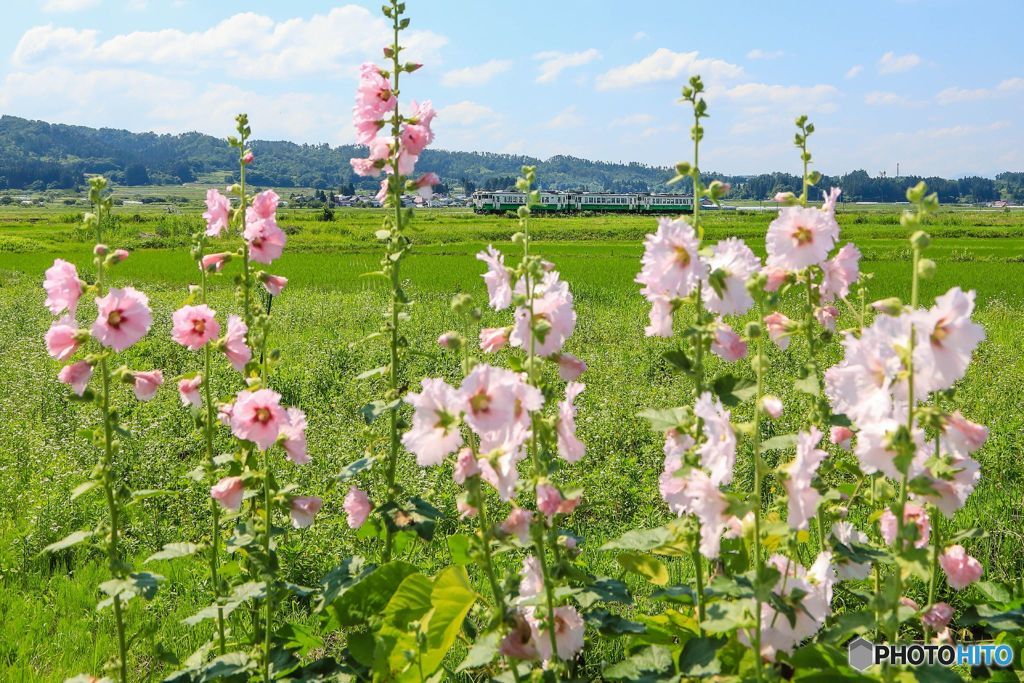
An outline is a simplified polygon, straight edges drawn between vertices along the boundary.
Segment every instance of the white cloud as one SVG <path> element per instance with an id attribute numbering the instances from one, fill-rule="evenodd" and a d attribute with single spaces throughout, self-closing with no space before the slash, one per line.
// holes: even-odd
<path id="1" fill-rule="evenodd" d="M 105 66 L 135 66 L 150 65 L 180 70 L 206 68 L 250 78 L 291 78 L 304 75 L 335 76 L 351 71 L 359 61 L 379 54 L 379 46 L 391 40 L 388 24 L 361 6 L 347 5 L 307 18 L 296 18 L 279 21 L 251 12 L 236 14 L 203 31 L 187 33 L 177 29 L 124 33 L 100 42 L 96 31 L 59 28 L 49 25 L 34 27 L 23 35 L 12 55 L 12 64 L 22 67 L 67 64 L 74 61 Z M 429 31 L 411 31 L 405 34 L 409 60 L 436 64 L 439 60 L 439 51 L 448 41 L 446 37 Z"/>
<path id="2" fill-rule="evenodd" d="M 941 104 L 950 104 L 964 102 L 969 102 L 987 99 L 993 96 L 993 91 L 985 88 L 970 89 L 966 89 L 955 87 L 948 87 L 939 92 L 936 96 L 936 100 Z"/>
<path id="3" fill-rule="evenodd" d="M 46 0 L 41 7 L 44 12 L 51 13 L 75 12 L 98 6 L 101 0 Z"/>
<path id="4" fill-rule="evenodd" d="M 444 125 L 449 124 L 457 126 L 472 126 L 491 121 L 497 120 L 498 114 L 490 107 L 468 100 L 463 101 L 442 107 L 438 111 L 438 120 Z"/>
<path id="5" fill-rule="evenodd" d="M 1011 126 L 1010 122 L 1003 120 L 998 120 L 985 125 L 969 124 L 964 124 L 940 128 L 927 129 L 921 132 L 925 135 L 932 138 L 939 138 L 962 137 L 975 134 L 1002 130 Z"/>
<path id="6" fill-rule="evenodd" d="M 863 65 L 858 64 L 851 67 L 847 71 L 844 76 L 844 78 L 849 79 L 855 78 L 857 76 L 863 71 Z"/>
<path id="7" fill-rule="evenodd" d="M 643 59 L 632 64 L 614 68 L 598 76 L 596 84 L 598 90 L 605 90 L 630 87 L 658 82 L 674 80 L 684 74 L 691 75 L 699 73 L 711 78 L 738 78 L 744 73 L 740 66 L 719 59 L 707 58 L 698 58 L 698 51 L 678 53 L 666 48 L 659 48 Z"/>
<path id="8" fill-rule="evenodd" d="M 756 48 L 749 51 L 746 55 L 748 59 L 755 60 L 774 60 L 783 57 L 786 53 L 782 50 L 763 50 L 759 48 Z"/>
<path id="9" fill-rule="evenodd" d="M 633 41 L 641 41 L 646 39 L 649 37 L 648 34 L 643 31 L 638 31 L 633 34 Z"/>
<path id="10" fill-rule="evenodd" d="M 820 84 L 812 86 L 784 85 L 749 82 L 718 90 L 712 91 L 730 100 L 751 105 L 795 106 L 805 109 L 813 108 L 822 112 L 840 92 L 832 85 Z"/>
<path id="11" fill-rule="evenodd" d="M 896 93 L 881 91 L 873 91 L 866 94 L 864 100 L 865 104 L 872 106 L 913 106 L 919 103 L 913 100 L 906 96 Z"/>
<path id="12" fill-rule="evenodd" d="M 897 55 L 891 51 L 884 54 L 879 60 L 878 65 L 878 71 L 882 74 L 891 74 L 905 72 L 914 68 L 921 63 L 921 58 L 912 52 L 904 55 Z"/>
<path id="13" fill-rule="evenodd" d="M 536 82 L 541 83 L 549 83 L 554 81 L 563 70 L 570 68 L 579 67 L 601 58 L 601 53 L 596 49 L 592 48 L 584 51 L 569 53 L 554 51 L 546 51 L 535 54 L 533 59 L 540 60 L 539 73 Z"/>
<path id="14" fill-rule="evenodd" d="M 581 125 L 584 119 L 578 114 L 574 105 L 570 105 L 557 114 L 552 118 L 542 125 L 543 127 L 552 129 L 563 128 L 569 128 Z"/>
<path id="15" fill-rule="evenodd" d="M 997 85 L 997 90 L 1004 92 L 1007 92 L 1019 90 L 1024 90 L 1024 78 L 1018 77 L 1014 77 L 1002 81 Z"/>
<path id="16" fill-rule="evenodd" d="M 509 71 L 513 65 L 512 60 L 491 60 L 480 65 L 447 71 L 441 78 L 442 85 L 452 87 L 480 86 L 486 84 L 499 74 Z"/>
<path id="17" fill-rule="evenodd" d="M 654 121 L 655 117 L 653 115 L 645 113 L 637 113 L 614 119 L 610 125 L 613 127 L 634 127 L 649 124 Z"/>
<path id="18" fill-rule="evenodd" d="M 125 6 L 129 11 L 133 11 L 138 12 L 144 11 L 148 9 L 148 0 L 128 0 Z"/>

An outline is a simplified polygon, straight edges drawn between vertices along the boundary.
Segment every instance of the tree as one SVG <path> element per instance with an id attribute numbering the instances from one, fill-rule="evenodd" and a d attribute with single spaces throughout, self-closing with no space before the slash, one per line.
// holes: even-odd
<path id="1" fill-rule="evenodd" d="M 124 174 L 124 180 L 125 184 L 130 186 L 147 185 L 150 181 L 146 167 L 138 163 L 126 166 Z"/>

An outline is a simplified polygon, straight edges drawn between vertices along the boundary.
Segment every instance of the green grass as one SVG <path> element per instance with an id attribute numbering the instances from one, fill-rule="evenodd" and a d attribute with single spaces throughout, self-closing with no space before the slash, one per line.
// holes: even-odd
<path id="1" fill-rule="evenodd" d="M 77 529 L 91 526 L 104 510 L 97 497 L 68 502 L 69 493 L 95 463 L 96 453 L 74 432 L 97 419 L 91 408 L 68 400 L 68 391 L 54 380 L 59 365 L 47 357 L 41 339 L 52 317 L 43 307 L 42 271 L 59 255 L 88 269 L 90 248 L 71 211 L 13 209 L 0 211 L 0 416 L 0 615 L 0 680 L 57 680 L 82 671 L 97 671 L 114 646 L 110 614 L 95 614 L 96 587 L 105 577 L 101 557 L 78 549 L 40 558 L 39 549 Z M 612 559 L 596 547 L 627 528 L 658 525 L 668 518 L 655 486 L 662 460 L 660 440 L 634 415 L 643 408 L 681 405 L 689 386 L 659 358 L 670 342 L 643 338 L 647 307 L 634 282 L 643 235 L 654 228 L 653 218 L 600 215 L 593 218 L 537 218 L 532 225 L 537 250 L 556 263 L 576 295 L 580 323 L 567 348 L 591 365 L 579 406 L 579 431 L 588 448 L 585 464 L 564 470 L 585 490 L 584 502 L 571 521 L 586 540 L 583 559 L 596 572 L 613 572 Z M 379 250 L 371 235 L 379 226 L 379 211 L 339 211 L 334 222 L 316 222 L 314 212 L 283 211 L 281 221 L 289 230 L 289 249 L 273 270 L 291 279 L 285 294 L 276 302 L 273 341 L 285 359 L 271 381 L 287 403 L 300 405 L 309 415 L 309 449 L 315 461 L 302 469 L 281 461 L 278 470 L 306 491 L 324 495 L 325 512 L 311 529 L 291 536 L 283 553 L 290 578 L 310 586 L 345 555 L 367 550 L 347 529 L 340 508 L 345 490 L 332 484 L 339 468 L 362 455 L 368 440 L 357 408 L 377 392 L 355 376 L 384 362 L 386 350 L 377 343 L 350 345 L 377 327 L 385 295 L 377 281 L 360 275 L 375 268 Z M 1018 398 L 1024 381 L 1024 215 L 995 212 L 946 211 L 930 222 L 938 273 L 921 291 L 924 304 L 954 285 L 978 290 L 978 318 L 988 335 L 956 397 L 966 416 L 991 426 L 992 436 L 978 456 L 983 465 L 981 484 L 954 522 L 958 527 L 982 526 L 989 537 L 971 541 L 969 550 L 983 561 L 989 579 L 1016 579 L 1024 568 L 1020 518 L 1024 429 Z M 153 402 L 141 404 L 122 395 L 123 421 L 132 433 L 117 466 L 130 488 L 172 488 L 181 495 L 141 503 L 127 529 L 127 550 L 140 559 L 166 543 L 197 538 L 206 522 L 206 495 L 183 477 L 202 457 L 200 441 L 169 380 L 196 368 L 199 358 L 169 340 L 170 315 L 181 303 L 195 271 L 186 246 L 199 218 L 120 208 L 108 242 L 136 250 L 116 271 L 116 280 L 133 283 L 150 295 L 155 317 L 154 332 L 126 354 L 133 368 L 162 368 L 169 382 Z M 413 348 L 435 354 L 437 336 L 455 325 L 448 305 L 454 292 L 466 291 L 482 304 L 486 299 L 475 252 L 490 242 L 514 255 L 507 239 L 518 229 L 512 220 L 463 212 L 418 212 L 412 237 L 418 246 L 402 270 L 415 309 L 405 329 Z M 169 578 L 154 603 L 134 606 L 128 623 L 149 625 L 132 647 L 132 666 L 139 677 L 157 680 L 166 665 L 158 661 L 161 649 L 186 657 L 207 634 L 185 628 L 178 621 L 207 603 L 204 565 L 199 561 L 155 566 Z M 843 238 L 855 240 L 864 253 L 872 297 L 909 296 L 909 251 L 895 212 L 842 212 Z M 773 433 L 795 432 L 804 414 L 805 401 L 778 378 L 792 374 L 805 350 L 796 341 L 787 355 L 773 350 L 769 390 L 781 396 L 787 406 Z M 761 251 L 769 213 L 709 213 L 707 241 L 736 234 Z M 424 491 L 447 512 L 455 511 L 450 466 L 423 472 L 406 459 L 400 474 L 408 489 Z M 455 382 L 459 369 L 450 357 L 412 355 L 405 377 L 414 387 L 423 376 L 442 375 Z M 216 280 L 211 305 L 223 312 L 234 306 L 230 274 Z M 414 559 L 436 569 L 448 560 L 441 542 L 427 550 L 408 548 Z M 735 487 L 750 486 L 749 460 L 742 451 Z M 225 364 L 217 377 L 219 394 L 237 390 Z M 507 315 L 487 312 L 483 325 L 504 324 Z M 599 650 L 602 657 L 614 658 L 615 644 Z M 838 345 L 833 343 L 827 365 L 838 360 Z M 459 526 L 451 520 L 442 523 L 442 534 Z"/>

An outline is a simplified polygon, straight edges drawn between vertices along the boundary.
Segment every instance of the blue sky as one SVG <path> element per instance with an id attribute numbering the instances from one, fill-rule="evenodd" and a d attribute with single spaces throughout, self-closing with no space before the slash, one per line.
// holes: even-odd
<path id="1" fill-rule="evenodd" d="M 687 111 L 677 102 L 680 87 L 693 72 L 704 74 L 710 110 L 702 167 L 731 174 L 799 168 L 792 142 L 792 118 L 806 111 L 818 128 L 811 143 L 818 168 L 827 174 L 862 168 L 874 175 L 881 171 L 955 176 L 1024 169 L 1024 2 L 1017 0 L 978 3 L 949 0 L 884 2 L 764 2 L 702 3 L 720 11 L 704 11 L 688 0 L 638 2 L 525 0 L 515 3 L 474 0 L 406 0 L 413 24 L 407 37 L 411 55 L 426 65 L 403 84 L 403 98 L 431 99 L 439 111 L 437 148 L 549 155 L 568 154 L 593 159 L 668 164 L 689 156 Z M 56 122 L 167 132 L 195 130 L 217 135 L 230 133 L 235 112 L 248 111 L 257 138 L 333 144 L 352 142 L 351 109 L 357 64 L 378 57 L 388 34 L 376 2 L 223 2 L 191 0 L 42 0 L 7 11 L 0 32 L 3 59 L 0 112 Z"/>

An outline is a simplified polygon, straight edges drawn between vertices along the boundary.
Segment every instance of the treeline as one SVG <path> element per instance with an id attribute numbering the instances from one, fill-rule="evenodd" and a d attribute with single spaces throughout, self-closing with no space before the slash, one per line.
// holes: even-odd
<path id="1" fill-rule="evenodd" d="M 4 115 L 0 119 L 0 189 L 37 190 L 82 188 L 86 175 L 103 174 L 116 183 L 127 185 L 166 185 L 186 183 L 215 174 L 218 182 L 234 182 L 237 165 L 228 146 L 219 138 L 194 132 L 172 135 L 46 123 Z M 544 160 L 521 155 L 431 150 L 424 151 L 419 168 L 437 173 L 448 189 L 510 189 L 523 165 L 535 165 L 546 189 L 584 191 L 643 192 L 686 191 L 666 185 L 672 169 L 637 163 L 607 163 L 560 155 Z M 351 145 L 340 146 L 299 144 L 285 141 L 254 141 L 252 146 L 257 159 L 248 176 L 257 185 L 281 187 L 310 187 L 321 190 L 377 190 L 377 181 L 353 175 L 348 160 L 366 154 L 362 147 Z M 1024 202 L 1024 173 L 1006 172 L 993 179 L 972 177 L 958 179 L 924 178 L 945 203 L 990 201 L 1001 198 Z M 839 185 L 849 201 L 899 201 L 921 177 L 872 177 L 860 169 L 844 175 L 824 178 L 820 186 Z M 738 176 L 706 174 L 732 184 L 731 199 L 768 200 L 780 191 L 800 192 L 801 178 L 785 173 Z"/>

